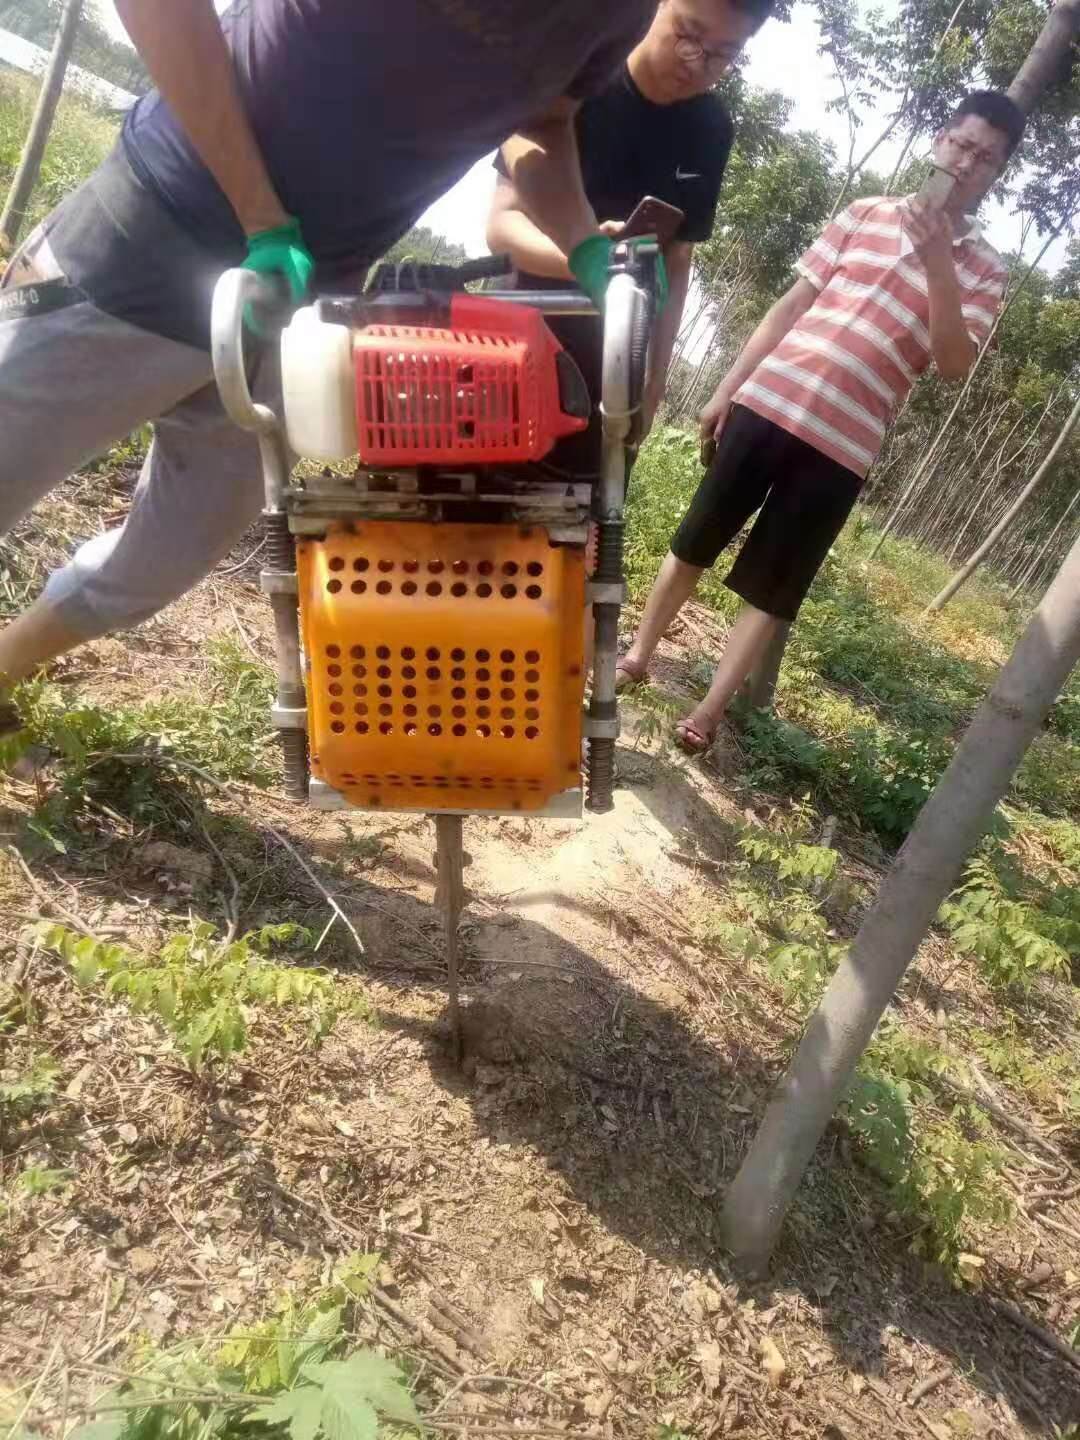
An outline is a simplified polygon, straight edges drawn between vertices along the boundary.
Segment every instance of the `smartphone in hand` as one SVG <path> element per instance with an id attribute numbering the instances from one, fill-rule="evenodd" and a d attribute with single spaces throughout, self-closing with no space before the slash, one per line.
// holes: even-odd
<path id="1" fill-rule="evenodd" d="M 675 206 L 651 196 L 646 196 L 637 205 L 619 234 L 617 239 L 627 239 L 639 236 L 655 236 L 662 245 L 675 239 L 685 220 L 685 212 Z"/>
<path id="2" fill-rule="evenodd" d="M 935 211 L 943 210 L 949 202 L 957 182 L 957 177 L 948 171 L 933 165 L 916 198 L 922 208 Z"/>

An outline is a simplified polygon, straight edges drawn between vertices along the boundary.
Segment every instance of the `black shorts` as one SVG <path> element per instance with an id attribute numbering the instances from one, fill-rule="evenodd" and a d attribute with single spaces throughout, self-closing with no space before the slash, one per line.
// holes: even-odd
<path id="1" fill-rule="evenodd" d="M 857 474 L 767 419 L 736 404 L 723 428 L 717 451 L 672 542 L 671 549 L 676 558 L 694 567 L 709 568 L 755 512 L 760 512 L 724 584 L 757 609 L 792 622 L 818 570 L 840 532 L 864 483 Z"/>

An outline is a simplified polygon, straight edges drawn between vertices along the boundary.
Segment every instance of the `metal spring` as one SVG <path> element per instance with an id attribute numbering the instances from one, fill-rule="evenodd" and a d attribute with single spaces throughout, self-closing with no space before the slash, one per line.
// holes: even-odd
<path id="1" fill-rule="evenodd" d="M 270 571 L 288 573 L 295 571 L 296 565 L 295 543 L 288 527 L 288 515 L 284 512 L 265 511 L 263 517 L 267 545 L 265 568 Z"/>
<path id="2" fill-rule="evenodd" d="M 615 770 L 615 740 L 591 738 L 588 743 L 587 764 L 587 808 L 594 813 L 604 814 L 612 811 Z"/>
<path id="3" fill-rule="evenodd" d="M 289 799 L 302 802 L 306 800 L 308 791 L 308 761 L 306 732 L 302 730 L 283 730 L 281 735 L 284 789 Z"/>

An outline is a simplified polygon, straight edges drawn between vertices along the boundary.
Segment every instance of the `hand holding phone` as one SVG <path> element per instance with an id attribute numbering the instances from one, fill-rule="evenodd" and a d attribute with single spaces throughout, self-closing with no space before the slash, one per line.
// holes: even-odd
<path id="1" fill-rule="evenodd" d="M 915 198 L 922 209 L 933 211 L 941 211 L 947 206 L 957 183 L 957 177 L 950 172 L 939 167 L 933 166 Z"/>
<path id="2" fill-rule="evenodd" d="M 625 239 L 646 235 L 655 236 L 662 245 L 675 239 L 685 220 L 685 212 L 675 206 L 651 196 L 646 196 L 638 204 L 616 238 Z"/>

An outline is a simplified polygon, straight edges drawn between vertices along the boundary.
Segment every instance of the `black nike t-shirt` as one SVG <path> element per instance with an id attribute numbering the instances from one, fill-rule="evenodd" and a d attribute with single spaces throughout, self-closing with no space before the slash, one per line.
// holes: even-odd
<path id="1" fill-rule="evenodd" d="M 734 126 L 723 102 L 711 93 L 666 105 L 645 98 L 625 66 L 615 83 L 583 104 L 576 121 L 585 191 L 599 221 L 627 220 L 640 201 L 649 195 L 678 207 L 686 217 L 675 239 L 686 242 L 700 242 L 711 236 L 723 177 L 734 139 Z M 565 288 L 566 281 L 520 274 L 517 282 L 524 288 Z M 505 177 L 506 171 L 499 155 L 495 168 Z"/>

